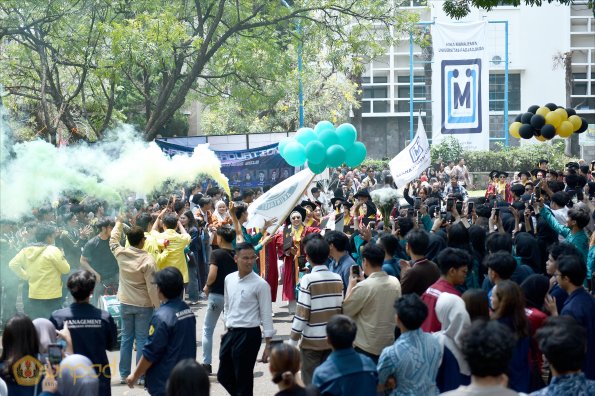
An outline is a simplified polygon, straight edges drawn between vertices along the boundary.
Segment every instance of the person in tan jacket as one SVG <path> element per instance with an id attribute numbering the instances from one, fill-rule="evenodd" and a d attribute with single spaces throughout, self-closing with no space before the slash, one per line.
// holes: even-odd
<path id="1" fill-rule="evenodd" d="M 121 378 L 125 379 L 131 372 L 131 366 L 133 342 L 136 338 L 137 351 L 136 362 L 140 361 L 142 351 L 148 337 L 150 322 L 154 309 L 160 306 L 157 287 L 153 282 L 153 278 L 156 271 L 155 261 L 151 255 L 143 249 L 146 237 L 143 227 L 135 226 L 129 229 L 126 233 L 129 247 L 120 246 L 123 224 L 119 217 L 110 235 L 110 248 L 118 263 L 119 271 L 119 279 L 118 298 L 120 302 L 120 309 L 122 322 L 122 334 L 119 367 Z"/>
<path id="2" fill-rule="evenodd" d="M 9 268 L 20 278 L 28 282 L 28 295 L 25 301 L 25 311 L 31 319 L 40 318 L 48 318 L 53 311 L 62 308 L 62 275 L 68 274 L 70 267 L 62 251 L 54 245 L 55 239 L 55 227 L 45 224 L 40 224 L 35 231 L 35 238 L 37 242 L 22 249 L 9 263 Z"/>
<path id="3" fill-rule="evenodd" d="M 395 324 L 394 319 L 394 310 L 389 303 L 401 297 L 401 289 L 399 281 L 396 277 L 390 276 L 381 269 L 384 259 L 384 252 L 380 246 L 375 244 L 367 244 L 362 251 L 363 265 L 363 273 L 368 277 L 364 280 L 363 274 L 356 275 L 352 272 L 345 299 L 342 306 L 344 314 L 352 318 L 357 325 L 357 333 L 354 343 L 355 350 L 371 358 L 377 364 L 379 357 L 384 348 L 394 343 Z"/>

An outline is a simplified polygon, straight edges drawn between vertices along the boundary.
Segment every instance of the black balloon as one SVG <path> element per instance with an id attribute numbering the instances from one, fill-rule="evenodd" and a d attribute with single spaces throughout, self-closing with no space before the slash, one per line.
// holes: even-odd
<path id="1" fill-rule="evenodd" d="M 582 117 L 581 116 L 582 123 L 581 127 L 574 133 L 580 133 L 578 134 L 585 132 L 588 128 L 588 124 L 586 119 Z"/>
<path id="2" fill-rule="evenodd" d="M 541 128 L 540 132 L 543 137 L 549 140 L 550 139 L 554 138 L 556 135 L 556 130 L 554 126 L 550 124 L 546 124 Z"/>
<path id="3" fill-rule="evenodd" d="M 534 115 L 533 113 L 525 112 L 527 113 L 523 113 L 521 117 L 521 122 L 524 124 L 530 124 L 531 120 L 531 119 Z"/>
<path id="4" fill-rule="evenodd" d="M 540 130 L 545 124 L 545 117 L 541 116 L 543 115 L 536 114 L 531 117 L 530 123 L 532 127 L 538 130 Z"/>
<path id="5" fill-rule="evenodd" d="M 533 105 L 529 107 L 527 111 L 528 112 L 535 114 L 537 110 L 540 107 L 537 105 Z"/>
<path id="6" fill-rule="evenodd" d="M 527 124 L 523 124 L 519 129 L 519 134 L 522 138 L 526 139 L 530 139 L 534 136 L 533 132 L 533 128 L 531 125 Z"/>
<path id="7" fill-rule="evenodd" d="M 517 122 L 521 122 L 521 118 L 523 113 L 520 114 L 519 114 L 515 117 L 514 121 Z"/>
<path id="8" fill-rule="evenodd" d="M 573 116 L 571 115 L 576 115 L 576 111 L 572 108 L 567 108 L 565 109 L 568 115 L 568 117 Z"/>
<path id="9" fill-rule="evenodd" d="M 548 103 L 544 106 L 546 107 L 551 111 L 553 111 L 557 109 L 559 107 L 556 104 L 552 103 Z"/>

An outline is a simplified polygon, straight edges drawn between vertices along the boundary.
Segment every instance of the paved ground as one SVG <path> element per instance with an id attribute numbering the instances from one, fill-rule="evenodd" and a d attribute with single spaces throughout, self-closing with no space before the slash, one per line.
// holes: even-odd
<path id="1" fill-rule="evenodd" d="M 143 396 L 149 394 L 142 387 L 138 386 L 133 389 L 128 388 L 126 385 L 120 385 L 120 381 L 119 372 L 117 368 L 119 361 L 119 351 L 108 353 L 114 377 L 112 381 L 112 396 Z M 287 302 L 281 302 L 280 292 L 276 303 L 273 303 L 274 319 L 274 325 L 277 332 L 275 338 L 287 339 L 290 332 L 292 318 L 287 311 Z M 255 369 L 255 374 L 254 393 L 257 395 L 273 395 L 278 391 L 277 386 L 272 383 L 270 373 L 267 364 L 257 363 Z M 197 319 L 197 361 L 202 364 L 202 328 L 205 312 L 206 302 L 201 302 L 195 308 Z M 218 366 L 218 357 L 220 342 L 220 337 L 223 331 L 223 325 L 220 319 L 214 332 L 213 345 L 213 369 L 215 373 Z M 216 381 L 216 377 L 211 377 L 211 396 L 223 396 L 228 394 L 220 384 Z M 263 349 L 259 351 L 259 359 Z"/>

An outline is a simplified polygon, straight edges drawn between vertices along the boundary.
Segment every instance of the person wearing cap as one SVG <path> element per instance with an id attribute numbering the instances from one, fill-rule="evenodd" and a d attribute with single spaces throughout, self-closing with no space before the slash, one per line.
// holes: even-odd
<path id="1" fill-rule="evenodd" d="M 510 185 L 507 180 L 509 176 L 508 172 L 499 171 L 498 176 L 498 181 L 496 187 L 497 193 L 502 199 L 508 203 L 512 203 L 513 199 L 513 195 L 510 188 Z"/>
<path id="2" fill-rule="evenodd" d="M 527 171 L 522 171 L 518 172 L 517 176 L 520 180 L 520 183 L 524 186 L 527 182 L 531 180 L 531 174 Z"/>
<path id="3" fill-rule="evenodd" d="M 566 164 L 565 167 L 568 170 L 572 170 L 576 171 L 579 170 L 580 166 L 577 162 L 571 161 Z"/>
<path id="4" fill-rule="evenodd" d="M 547 172 L 541 169 L 534 169 L 530 172 L 536 182 L 538 182 L 545 178 Z"/>
<path id="5" fill-rule="evenodd" d="M 361 214 L 366 217 L 369 217 L 376 214 L 377 212 L 376 206 L 373 202 L 369 192 L 367 189 L 360 189 L 353 197 L 358 200 L 354 206 L 355 216 L 357 218 L 360 214 L 360 208 L 362 208 L 365 203 L 365 212 Z"/>
<path id="6" fill-rule="evenodd" d="M 319 228 L 304 226 L 304 220 L 306 217 L 306 209 L 297 205 L 286 220 L 285 225 L 275 236 L 275 242 L 277 250 L 277 256 L 283 260 L 283 290 L 282 297 L 284 301 L 289 301 L 289 313 L 294 315 L 296 304 L 295 288 L 299 277 L 299 272 L 305 270 L 306 258 L 302 241 L 305 236 L 311 233 L 316 233 L 320 232 Z"/>
<path id="7" fill-rule="evenodd" d="M 320 223 L 319 219 L 317 220 L 314 215 L 314 213 L 316 206 L 317 205 L 312 202 L 307 200 L 305 200 L 301 202 L 300 206 L 305 209 L 306 213 L 306 215 L 304 219 L 304 222 L 305 226 L 310 227 L 319 227 Z"/>
<path id="8" fill-rule="evenodd" d="M 496 186 L 497 186 L 498 178 L 499 171 L 495 170 L 492 170 L 489 174 L 489 181 L 486 190 L 485 194 L 485 198 L 488 199 L 496 195 L 497 191 Z"/>
<path id="9" fill-rule="evenodd" d="M 331 199 L 331 203 L 335 211 L 335 230 L 341 231 L 349 235 L 352 233 L 353 229 L 351 226 L 352 223 L 351 208 L 353 204 L 341 197 L 336 197 Z"/>

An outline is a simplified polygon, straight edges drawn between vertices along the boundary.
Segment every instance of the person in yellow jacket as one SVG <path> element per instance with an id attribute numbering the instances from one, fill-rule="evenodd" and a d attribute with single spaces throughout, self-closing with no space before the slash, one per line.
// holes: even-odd
<path id="1" fill-rule="evenodd" d="M 62 276 L 69 273 L 70 267 L 62 251 L 54 245 L 55 239 L 55 228 L 49 225 L 42 224 L 38 226 L 35 235 L 36 243 L 22 249 L 9 263 L 9 267 L 20 278 L 28 282 L 28 297 L 25 301 L 25 310 L 31 319 L 40 318 L 48 318 L 53 311 L 62 308 Z"/>
<path id="2" fill-rule="evenodd" d="M 177 268 L 182 273 L 184 284 L 189 283 L 189 277 L 184 248 L 190 244 L 191 237 L 180 222 L 176 214 L 172 213 L 165 214 L 165 210 L 160 213 L 160 215 L 153 225 L 151 234 L 155 236 L 158 240 L 164 240 L 165 249 L 160 253 L 156 262 L 158 269 L 161 270 L 170 266 Z M 160 222 L 165 231 L 161 233 L 156 232 Z M 179 233 L 175 230 L 178 229 Z"/>

